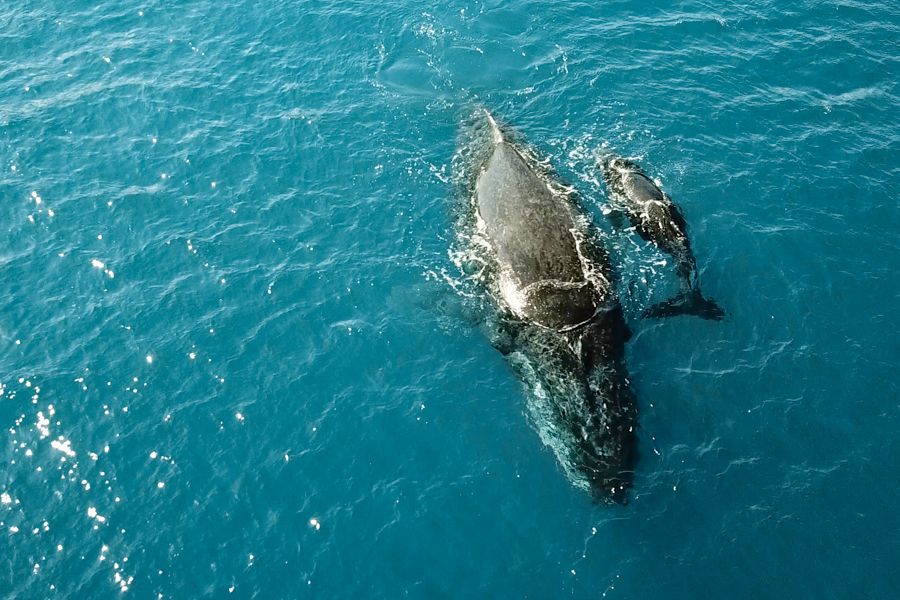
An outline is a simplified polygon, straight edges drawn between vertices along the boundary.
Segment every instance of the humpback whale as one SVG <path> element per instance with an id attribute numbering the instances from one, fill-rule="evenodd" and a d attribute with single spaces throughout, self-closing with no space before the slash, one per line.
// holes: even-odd
<path id="1" fill-rule="evenodd" d="M 597 502 L 626 503 L 635 459 L 637 410 L 624 362 L 624 345 L 629 333 L 613 283 L 614 277 L 608 256 L 593 238 L 589 219 L 546 168 L 542 168 L 525 147 L 502 130 L 488 112 L 484 111 L 488 134 L 469 183 L 478 236 L 488 248 L 491 265 L 487 278 L 490 295 L 497 308 L 505 343 L 495 345 L 505 354 L 516 371 L 531 383 L 534 394 L 546 400 L 531 414 L 542 437 L 574 484 L 590 492 Z"/>
<path id="2" fill-rule="evenodd" d="M 646 316 L 661 317 L 683 314 L 692 314 L 706 319 L 721 320 L 725 313 L 713 300 L 703 297 L 700 291 L 695 258 L 692 252 L 687 232 L 687 225 L 677 205 L 632 161 L 613 156 L 601 161 L 601 171 L 610 190 L 614 209 L 625 213 L 639 235 L 675 259 L 681 290 L 674 298 L 657 304 L 645 311 Z"/>

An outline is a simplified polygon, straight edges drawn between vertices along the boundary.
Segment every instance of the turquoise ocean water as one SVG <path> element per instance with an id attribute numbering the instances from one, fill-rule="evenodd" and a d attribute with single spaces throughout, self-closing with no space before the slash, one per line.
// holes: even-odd
<path id="1" fill-rule="evenodd" d="M 0 5 L 0 499 L 0 598 L 148 598 L 896 598 L 900 593 L 900 410 L 897 368 L 900 357 L 900 105 L 900 10 L 894 2 L 444 2 L 26 1 Z M 526 414 L 523 386 L 485 336 L 454 260 L 455 159 L 462 124 L 481 105 L 520 133 L 579 194 L 607 238 L 622 275 L 620 291 L 634 335 L 626 355 L 640 409 L 640 460 L 628 506 L 599 506 L 568 481 Z M 602 214 L 607 198 L 593 159 L 607 149 L 635 158 L 683 208 L 707 293 L 729 312 L 722 323 L 693 318 L 643 321 L 640 308 L 664 298 L 671 272 L 639 237 L 613 233 Z"/>

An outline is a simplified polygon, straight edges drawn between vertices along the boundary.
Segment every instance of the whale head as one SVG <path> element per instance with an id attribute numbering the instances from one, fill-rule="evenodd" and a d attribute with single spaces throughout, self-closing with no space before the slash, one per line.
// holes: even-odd
<path id="1" fill-rule="evenodd" d="M 504 137 L 502 132 L 499 126 L 496 121 L 488 111 L 484 108 L 484 114 L 488 122 L 490 128 L 491 134 L 491 139 L 494 145 L 498 145 L 504 142 Z"/>
<path id="2" fill-rule="evenodd" d="M 611 185 L 621 181 L 625 176 L 638 170 L 637 166 L 631 161 L 622 157 L 613 154 L 598 159 L 598 165 L 605 180 Z"/>

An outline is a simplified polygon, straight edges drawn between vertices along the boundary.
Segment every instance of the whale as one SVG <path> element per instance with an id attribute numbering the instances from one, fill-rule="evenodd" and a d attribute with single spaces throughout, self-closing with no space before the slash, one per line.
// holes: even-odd
<path id="1" fill-rule="evenodd" d="M 700 290 L 696 261 L 690 243 L 687 224 L 679 208 L 635 162 L 617 156 L 608 156 L 600 160 L 601 171 L 610 193 L 613 215 L 624 213 L 640 237 L 674 258 L 681 291 L 674 297 L 649 308 L 643 314 L 655 318 L 685 314 L 694 315 L 705 319 L 720 320 L 725 316 L 724 310 L 715 302 L 703 296 Z"/>
<path id="2" fill-rule="evenodd" d="M 630 384 L 624 358 L 629 332 L 615 288 L 615 276 L 608 256 L 591 225 L 590 219 L 555 175 L 486 111 L 482 113 L 488 129 L 469 188 L 479 236 L 490 255 L 491 268 L 486 278 L 490 296 L 497 311 L 501 343 L 494 343 L 508 358 L 514 370 L 527 379 L 539 407 L 531 413 L 543 441 L 554 451 L 560 465 L 573 483 L 589 492 L 595 501 L 616 504 L 626 503 L 636 460 L 637 403 Z"/>

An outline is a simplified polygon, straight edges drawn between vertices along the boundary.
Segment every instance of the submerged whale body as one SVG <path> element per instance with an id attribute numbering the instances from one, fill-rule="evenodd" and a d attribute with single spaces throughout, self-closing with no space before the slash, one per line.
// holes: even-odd
<path id="1" fill-rule="evenodd" d="M 674 257 L 682 291 L 675 297 L 656 305 L 646 311 L 647 316 L 660 317 L 682 314 L 692 314 L 706 319 L 721 320 L 725 313 L 715 302 L 702 296 L 700 292 L 695 259 L 689 241 L 686 222 L 677 206 L 635 163 L 619 157 L 609 157 L 600 164 L 604 178 L 612 194 L 615 207 L 626 214 L 639 236 Z"/>
<path id="2" fill-rule="evenodd" d="M 635 459 L 636 402 L 627 378 L 623 354 L 628 331 L 612 282 L 612 270 L 605 252 L 591 241 L 588 222 L 565 192 L 556 191 L 524 149 L 505 135 L 486 112 L 490 136 L 474 181 L 473 201 L 480 235 L 489 244 L 492 263 L 490 288 L 501 311 L 504 330 L 509 334 L 505 350 L 514 368 L 527 377 L 538 394 L 547 399 L 534 418 L 544 441 L 550 445 L 568 475 L 600 501 L 625 502 Z"/>

